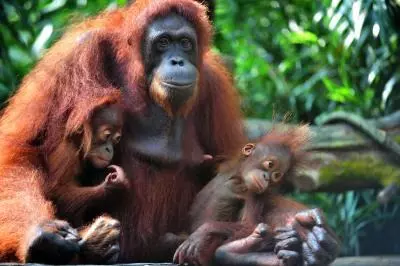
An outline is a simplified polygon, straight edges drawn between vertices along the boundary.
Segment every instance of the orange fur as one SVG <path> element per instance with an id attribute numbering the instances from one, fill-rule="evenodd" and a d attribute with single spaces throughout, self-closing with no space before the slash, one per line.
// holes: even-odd
<path id="1" fill-rule="evenodd" d="M 94 113 L 98 110 L 119 102 L 121 94 L 117 91 L 108 96 L 93 100 L 88 104 L 78 103 L 72 111 L 66 124 L 64 136 L 60 144 L 52 151 L 47 156 L 47 168 L 48 176 L 52 178 L 48 180 L 43 184 L 44 195 L 56 205 L 57 213 L 62 218 L 66 219 L 74 225 L 79 226 L 83 225 L 83 216 L 86 210 L 93 207 L 100 201 L 105 199 L 105 189 L 100 185 L 96 186 L 84 187 L 78 184 L 77 179 L 83 172 L 84 163 L 87 155 L 92 148 L 94 137 L 94 133 L 90 123 Z M 75 143 L 73 138 L 78 138 L 81 144 Z"/>
<path id="2" fill-rule="evenodd" d="M 138 0 L 129 7 L 105 13 L 74 26 L 53 46 L 30 74 L 25 78 L 17 92 L 10 100 L 0 121 L 0 227 L 0 260 L 14 259 L 23 262 L 26 250 L 26 241 L 32 227 L 47 219 L 54 219 L 54 204 L 44 197 L 43 188 L 56 180 L 41 169 L 48 163 L 50 154 L 56 155 L 50 162 L 52 169 L 58 165 L 74 165 L 73 161 L 62 162 L 62 150 L 60 146 L 67 134 L 78 130 L 94 105 L 93 99 L 107 98 L 121 85 L 128 89 L 123 91 L 122 99 L 127 112 L 143 116 L 151 99 L 148 94 L 149 89 L 146 83 L 142 57 L 140 51 L 143 35 L 150 22 L 155 18 L 173 11 L 187 18 L 195 27 L 198 35 L 199 59 L 199 90 L 197 98 L 187 112 L 187 132 L 184 136 L 185 152 L 189 157 L 196 147 L 191 143 L 195 140 L 204 152 L 212 155 L 233 153 L 245 142 L 242 130 L 238 96 L 233 87 L 231 77 L 216 55 L 210 51 L 211 29 L 204 6 L 191 0 Z M 181 232 L 187 228 L 188 211 L 195 194 L 201 189 L 200 177 L 183 163 L 177 166 L 156 168 L 151 162 L 145 162 L 134 157 L 126 142 L 120 155 L 122 164 L 133 184 L 131 194 L 117 205 L 110 206 L 110 215 L 121 222 L 122 232 L 120 261 L 163 260 L 171 258 L 171 254 L 159 254 L 154 248 L 159 236 L 169 232 Z M 118 84 L 109 76 L 118 73 Z M 77 198 L 75 204 L 81 202 Z"/>
<path id="3" fill-rule="evenodd" d="M 292 160 L 290 166 L 286 175 L 289 178 L 285 181 L 290 181 L 296 176 L 296 172 L 299 171 L 306 166 L 309 159 L 309 154 L 306 150 L 307 146 L 311 139 L 311 132 L 309 126 L 306 124 L 298 126 L 291 126 L 282 124 L 278 124 L 273 127 L 267 134 L 260 138 L 259 143 L 264 144 L 275 144 L 281 145 L 288 148 L 292 153 Z"/>
<path id="4" fill-rule="evenodd" d="M 94 100 L 86 105 L 78 103 L 71 113 L 66 123 L 63 137 L 55 149 L 46 154 L 47 159 L 46 164 L 50 179 L 44 184 L 47 190 L 51 191 L 55 186 L 62 190 L 62 186 L 66 184 L 70 185 L 73 178 L 81 174 L 84 156 L 90 151 L 93 138 L 93 132 L 90 123 L 90 119 L 93 113 L 100 108 L 107 108 L 107 105 L 116 103 L 119 99 L 120 95 L 118 92 L 115 92 L 108 97 L 104 97 Z M 73 143 L 72 138 L 80 136 L 81 140 L 80 146 L 76 147 L 77 143 Z"/>
<path id="5" fill-rule="evenodd" d="M 276 127 L 264 136 L 255 144 L 247 145 L 240 149 L 240 155 L 234 156 L 232 160 L 224 163 L 219 167 L 218 173 L 197 195 L 191 209 L 191 236 L 177 249 L 174 259 L 178 263 L 199 261 L 206 264 L 213 259 L 215 252 L 220 245 L 228 243 L 233 243 L 233 249 L 247 246 L 244 238 L 250 236 L 259 223 L 266 223 L 268 227 L 267 233 L 263 238 L 263 253 L 247 255 L 251 258 L 271 258 L 278 264 L 278 257 L 273 253 L 267 254 L 273 251 L 276 244 L 274 238 L 276 234 L 275 230 L 279 227 L 289 227 L 294 226 L 294 219 L 297 212 L 307 209 L 305 205 L 296 202 L 280 195 L 275 191 L 284 182 L 306 161 L 306 154 L 304 149 L 309 139 L 309 130 L 307 125 L 282 129 L 282 124 L 280 128 Z M 249 186 L 248 178 L 252 178 L 251 182 L 262 184 L 255 178 L 263 178 L 267 170 L 270 178 L 267 185 L 262 192 Z M 262 169 L 260 164 L 272 158 L 276 158 L 275 165 L 270 168 Z M 237 257 L 237 264 L 241 264 L 240 257 L 247 257 L 246 252 L 257 252 L 249 248 Z M 272 174 L 280 172 L 283 176 L 281 180 L 273 181 Z M 243 239 L 244 244 L 240 245 L 233 240 Z M 263 171 L 261 174 L 253 171 Z"/>
<path id="6" fill-rule="evenodd" d="M 298 203 L 288 200 L 276 195 L 271 188 L 267 188 L 262 194 L 248 193 L 248 189 L 244 190 L 245 186 L 245 181 L 241 171 L 245 166 L 247 162 L 252 163 L 252 153 L 248 155 L 237 155 L 231 160 L 224 163 L 219 167 L 218 174 L 197 196 L 191 211 L 193 230 L 205 222 L 211 220 L 231 222 L 240 222 L 246 225 L 245 228 L 251 231 L 239 232 L 240 237 L 245 237 L 247 233 L 250 234 L 257 224 L 263 222 L 271 222 L 271 226 L 286 226 L 280 218 L 294 216 L 294 212 L 305 207 Z M 310 139 L 310 134 L 309 127 L 305 125 L 290 128 L 280 125 L 280 127 L 275 127 L 262 137 L 254 146 L 260 145 L 273 146 L 279 151 L 279 149 L 288 150 L 290 155 L 289 167 L 283 178 L 282 182 L 287 182 L 295 173 L 300 167 L 304 167 L 308 157 L 305 151 L 305 147 Z M 255 161 L 263 158 L 256 157 Z M 288 209 L 286 209 L 286 204 L 288 204 Z M 278 210 L 281 208 L 285 210 Z"/>

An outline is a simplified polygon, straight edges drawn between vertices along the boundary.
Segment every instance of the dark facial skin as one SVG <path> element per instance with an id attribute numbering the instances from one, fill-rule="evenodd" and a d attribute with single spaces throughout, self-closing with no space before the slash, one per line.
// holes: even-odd
<path id="1" fill-rule="evenodd" d="M 114 147 L 119 141 L 121 137 L 121 132 L 123 123 L 123 119 L 122 114 L 118 107 L 113 105 L 109 107 L 101 109 L 95 113 L 92 119 L 91 124 L 93 135 L 93 139 L 91 149 L 89 153 L 86 158 L 90 161 L 93 167 L 98 168 L 104 168 L 110 165 L 112 159 L 114 155 Z"/>
<path id="2" fill-rule="evenodd" d="M 173 14 L 155 20 L 150 26 L 147 31 L 143 47 L 143 53 L 146 70 L 148 82 L 151 85 L 153 92 L 159 95 L 155 97 L 163 97 L 169 104 L 172 112 L 176 112 L 181 107 L 194 95 L 197 87 L 197 38 L 196 33 L 193 27 L 187 20 L 180 16 Z"/>
<path id="3" fill-rule="evenodd" d="M 125 119 L 134 122 L 125 124 L 125 145 L 143 158 L 149 158 L 153 162 L 173 164 L 188 159 L 191 163 L 201 162 L 204 154 L 200 144 L 197 139 L 190 139 L 192 149 L 190 158 L 184 156 L 184 137 L 190 134 L 185 114 L 189 113 L 197 94 L 198 84 L 198 51 L 197 34 L 194 26 L 181 16 L 171 13 L 164 17 L 157 18 L 148 27 L 142 43 L 142 51 L 149 94 L 152 100 L 149 105 L 147 111 L 149 115 L 136 115 L 127 113 Z"/>
<path id="4" fill-rule="evenodd" d="M 242 164 L 239 175 L 243 178 L 245 185 L 249 192 L 260 194 L 266 191 L 267 187 L 275 186 L 281 183 L 283 177 L 288 170 L 291 162 L 291 155 L 289 149 L 286 148 L 280 145 L 279 146 L 258 144 L 256 146 L 253 144 L 247 144 L 242 151 L 243 155 L 247 156 L 246 160 Z"/>

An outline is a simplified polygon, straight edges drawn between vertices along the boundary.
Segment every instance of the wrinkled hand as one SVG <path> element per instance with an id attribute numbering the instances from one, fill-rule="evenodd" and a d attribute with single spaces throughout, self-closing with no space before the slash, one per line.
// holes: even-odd
<path id="1" fill-rule="evenodd" d="M 79 247 L 78 242 L 80 239 L 78 232 L 65 221 L 59 220 L 49 220 L 44 222 L 43 222 L 34 228 L 32 232 L 32 236 L 29 241 L 26 254 L 25 261 L 27 263 L 59 264 L 67 264 L 73 260 L 79 251 Z"/>
<path id="2" fill-rule="evenodd" d="M 295 217 L 295 222 L 294 226 L 302 241 L 302 255 L 305 266 L 323 266 L 328 265 L 335 260 L 338 255 L 340 247 L 338 239 L 327 224 L 321 210 L 317 209 L 310 209 L 298 213 Z"/>
<path id="3" fill-rule="evenodd" d="M 278 257 L 281 261 L 281 264 L 285 266 L 291 266 L 302 265 L 302 243 L 300 238 L 298 234 L 295 229 L 291 227 L 285 228 L 278 228 L 274 231 L 277 233 L 274 238 L 276 244 L 275 245 L 274 252 Z"/>
<path id="4" fill-rule="evenodd" d="M 174 255 L 173 262 L 178 264 L 182 264 L 187 263 L 191 265 L 209 265 L 213 258 L 216 250 L 228 237 L 229 233 L 224 231 L 212 231 L 213 228 L 210 224 L 206 223 L 201 226 L 193 233 L 179 246 Z"/>
<path id="5" fill-rule="evenodd" d="M 120 167 L 116 165 L 111 165 L 107 167 L 112 170 L 111 173 L 108 174 L 105 179 L 104 184 L 106 191 L 110 191 L 112 192 L 116 190 L 124 190 L 128 191 L 130 186 L 129 180 L 128 179 L 123 169 Z"/>

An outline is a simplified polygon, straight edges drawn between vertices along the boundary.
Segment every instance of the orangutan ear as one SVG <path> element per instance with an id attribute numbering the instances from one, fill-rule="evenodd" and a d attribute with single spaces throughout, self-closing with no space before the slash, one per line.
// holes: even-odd
<path id="1" fill-rule="evenodd" d="M 251 155 L 256 146 L 254 143 L 249 143 L 245 145 L 242 149 L 242 155 L 247 156 Z"/>

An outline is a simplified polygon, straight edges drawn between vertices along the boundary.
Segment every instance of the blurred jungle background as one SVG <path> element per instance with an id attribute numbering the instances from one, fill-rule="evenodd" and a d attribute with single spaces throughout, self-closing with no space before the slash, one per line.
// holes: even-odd
<path id="1" fill-rule="evenodd" d="M 214 8 L 213 22 L 215 26 L 215 49 L 227 58 L 233 71 L 238 88 L 243 98 L 243 109 L 247 117 L 270 119 L 276 114 L 283 114 L 288 111 L 293 113 L 292 122 L 313 122 L 319 115 L 342 109 L 371 119 L 394 112 L 400 108 L 400 55 L 399 51 L 400 15 L 400 0 L 323 0 L 319 1 L 299 0 L 274 1 L 240 0 L 218 0 L 209 1 Z M 32 68 L 49 46 L 57 40 L 71 21 L 77 21 L 101 11 L 127 5 L 125 0 L 0 0 L 0 100 L 3 104 L 18 86 L 22 79 Z M 311 205 L 320 207 L 325 211 L 329 221 L 342 240 L 342 255 L 400 254 L 400 244 L 398 240 L 400 219 L 400 201 L 397 196 L 391 204 L 381 205 L 376 202 L 377 189 L 333 193 L 293 193 L 294 197 Z"/>

